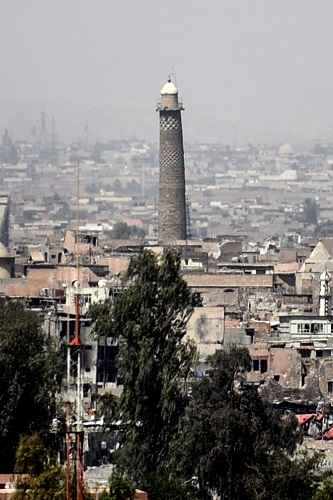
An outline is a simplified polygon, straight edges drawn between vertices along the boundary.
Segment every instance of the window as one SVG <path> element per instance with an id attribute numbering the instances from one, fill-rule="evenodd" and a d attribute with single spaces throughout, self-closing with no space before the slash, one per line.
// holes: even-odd
<path id="1" fill-rule="evenodd" d="M 333 381 L 328 381 L 327 388 L 329 394 L 333 394 Z"/>
<path id="2" fill-rule="evenodd" d="M 321 350 L 316 350 L 316 357 L 319 358 L 323 357 L 323 351 Z"/>
<path id="3" fill-rule="evenodd" d="M 306 382 L 306 378 L 308 374 L 308 371 L 306 366 L 303 362 L 302 364 L 301 369 L 301 387 L 304 387 Z"/>
<path id="4" fill-rule="evenodd" d="M 301 323 L 297 324 L 297 333 L 300 334 L 306 334 L 310 333 L 312 334 L 316 334 L 320 332 L 323 332 L 324 325 L 321 323 Z"/>
<path id="5" fill-rule="evenodd" d="M 118 368 L 117 370 L 118 353 L 119 349 L 118 346 L 98 345 L 97 362 L 97 382 L 102 383 L 113 382 L 117 382 L 117 378 Z"/>
<path id="6" fill-rule="evenodd" d="M 259 359 L 254 359 L 253 362 L 253 371 L 259 371 Z"/>
<path id="7" fill-rule="evenodd" d="M 83 363 L 84 369 L 86 372 L 90 372 L 91 371 L 91 367 L 93 363 L 92 360 L 92 346 L 85 345 L 83 351 Z"/>
<path id="8" fill-rule="evenodd" d="M 304 324 L 302 323 L 297 325 L 297 330 L 299 334 L 309 333 L 310 329 L 309 326 L 311 325 L 307 324 Z"/>
<path id="9" fill-rule="evenodd" d="M 86 397 L 84 398 L 88 397 L 90 389 L 90 384 L 86 384 L 88 383 L 84 384 L 83 385 L 83 397 Z"/>
<path id="10" fill-rule="evenodd" d="M 306 376 L 307 375 L 303 374 L 301 376 L 301 387 L 304 387 L 305 383 Z"/>
<path id="11" fill-rule="evenodd" d="M 302 358 L 310 358 L 311 352 L 311 350 L 309 349 L 300 349 L 300 353 Z"/>
<path id="12" fill-rule="evenodd" d="M 266 359 L 262 359 L 260 363 L 260 372 L 262 373 L 266 373 L 267 371 L 267 361 Z"/>
<path id="13" fill-rule="evenodd" d="M 266 373 L 268 369 L 268 366 L 267 359 L 253 359 L 252 362 L 252 367 L 253 371 L 262 373 Z"/>

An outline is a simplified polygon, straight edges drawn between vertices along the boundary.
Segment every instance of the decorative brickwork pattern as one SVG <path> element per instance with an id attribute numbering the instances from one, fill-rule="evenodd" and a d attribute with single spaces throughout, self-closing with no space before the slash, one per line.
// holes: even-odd
<path id="1" fill-rule="evenodd" d="M 160 122 L 160 129 L 163 130 L 180 130 L 181 128 L 181 122 L 178 116 L 176 116 L 170 113 L 171 114 L 165 114 L 161 115 Z"/>
<path id="2" fill-rule="evenodd" d="M 175 148 L 172 144 L 168 143 L 161 145 L 160 156 L 160 168 L 164 170 L 167 169 L 172 169 L 176 168 L 182 163 L 183 159 L 183 152 L 179 148 Z"/>
<path id="3" fill-rule="evenodd" d="M 184 158 L 181 112 L 180 110 L 166 110 L 164 109 L 160 111 L 160 173 L 159 196 L 159 240 L 161 244 L 166 245 L 171 244 L 178 240 L 186 240 L 186 216 L 185 183 Z"/>

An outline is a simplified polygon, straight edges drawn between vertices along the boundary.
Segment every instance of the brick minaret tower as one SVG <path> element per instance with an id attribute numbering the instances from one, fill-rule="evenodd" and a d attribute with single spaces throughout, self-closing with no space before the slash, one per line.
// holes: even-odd
<path id="1" fill-rule="evenodd" d="M 161 101 L 158 105 L 157 109 L 160 117 L 160 167 L 159 190 L 159 242 L 164 245 L 171 244 L 177 240 L 186 240 L 186 215 L 185 182 L 184 156 L 181 112 L 183 108 L 182 104 L 178 102 L 178 91 L 175 85 L 170 80 L 161 88 Z"/>

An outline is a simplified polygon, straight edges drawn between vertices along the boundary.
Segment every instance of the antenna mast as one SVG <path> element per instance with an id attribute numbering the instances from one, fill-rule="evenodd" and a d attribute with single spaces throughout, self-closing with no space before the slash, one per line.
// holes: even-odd
<path id="1" fill-rule="evenodd" d="M 80 324 L 80 318 L 81 314 L 80 307 L 80 245 L 79 239 L 80 233 L 80 177 L 80 161 L 78 156 L 77 161 L 77 176 L 77 214 L 76 243 L 76 259 L 77 275 L 75 301 L 75 342 L 78 348 L 77 359 L 77 376 L 76 419 L 76 500 L 83 500 L 83 418 L 83 400 L 82 387 L 81 372 L 82 350 Z"/>
<path id="2" fill-rule="evenodd" d="M 76 271 L 77 277 L 74 287 L 75 313 L 75 334 L 74 338 L 69 344 L 69 346 L 75 348 L 77 352 L 76 392 L 75 408 L 74 412 L 75 418 L 72 424 L 67 417 L 66 441 L 67 449 L 66 486 L 66 500 L 83 500 L 83 442 L 84 438 L 83 425 L 83 403 L 82 366 L 82 349 L 80 323 L 81 316 L 80 303 L 80 249 L 79 245 L 80 213 L 79 201 L 80 197 L 80 162 L 78 157 L 76 163 L 76 217 L 75 240 Z M 76 483 L 75 494 L 72 495 L 73 484 L 72 483 L 71 465 L 72 459 L 70 450 L 75 449 L 75 475 Z M 74 443 L 72 443 L 72 435 L 74 435 Z"/>

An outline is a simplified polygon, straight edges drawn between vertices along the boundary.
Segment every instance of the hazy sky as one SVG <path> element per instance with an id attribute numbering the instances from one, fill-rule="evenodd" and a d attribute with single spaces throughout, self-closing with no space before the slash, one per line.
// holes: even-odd
<path id="1" fill-rule="evenodd" d="M 0 0 L 0 127 L 8 126 L 15 138 L 28 132 L 42 109 L 55 116 L 61 138 L 77 138 L 87 119 L 93 137 L 105 138 L 134 136 L 157 140 L 158 127 L 155 105 L 159 97 L 159 88 L 170 72 L 176 73 L 177 81 L 186 110 L 183 117 L 185 138 L 189 140 L 219 139 L 223 142 L 238 141 L 283 141 L 298 142 L 324 134 L 333 136 L 333 42 L 333 0 L 18 0 Z"/>

